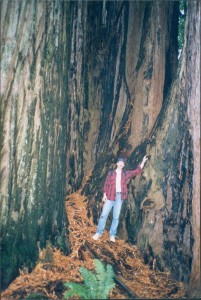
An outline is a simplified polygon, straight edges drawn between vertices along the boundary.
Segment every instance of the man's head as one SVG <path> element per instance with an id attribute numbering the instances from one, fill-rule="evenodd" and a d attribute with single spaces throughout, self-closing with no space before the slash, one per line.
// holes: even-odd
<path id="1" fill-rule="evenodd" d="M 116 162 L 117 167 L 122 168 L 126 165 L 125 164 L 126 160 L 123 158 L 118 158 L 117 163 Z"/>

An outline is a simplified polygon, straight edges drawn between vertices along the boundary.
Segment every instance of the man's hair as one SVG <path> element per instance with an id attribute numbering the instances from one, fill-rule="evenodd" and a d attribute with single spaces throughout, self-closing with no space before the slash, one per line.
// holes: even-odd
<path id="1" fill-rule="evenodd" d="M 119 157 L 117 161 L 117 163 L 121 161 L 125 163 L 126 163 L 126 159 L 121 157 Z"/>

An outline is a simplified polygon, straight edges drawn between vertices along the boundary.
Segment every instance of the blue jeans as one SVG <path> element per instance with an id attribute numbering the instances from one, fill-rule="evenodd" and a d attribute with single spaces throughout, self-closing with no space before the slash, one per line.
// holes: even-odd
<path id="1" fill-rule="evenodd" d="M 116 194 L 116 199 L 117 200 L 113 201 L 107 199 L 104 204 L 103 208 L 98 224 L 97 233 L 101 235 L 102 235 L 103 232 L 105 227 L 108 216 L 112 208 L 113 208 L 113 217 L 112 222 L 109 233 L 110 233 L 110 237 L 115 237 L 117 230 L 121 208 L 122 206 L 123 200 L 121 200 L 121 194 Z"/>

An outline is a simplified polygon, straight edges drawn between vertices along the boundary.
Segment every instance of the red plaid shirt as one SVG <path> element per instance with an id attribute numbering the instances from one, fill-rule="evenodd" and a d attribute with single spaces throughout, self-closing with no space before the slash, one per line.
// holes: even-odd
<path id="1" fill-rule="evenodd" d="M 116 197 L 116 170 L 110 170 L 108 174 L 105 181 L 103 191 L 103 193 L 106 193 L 107 199 L 112 200 L 110 201 L 115 201 Z M 127 171 L 122 170 L 121 179 L 121 199 L 124 200 L 126 199 L 128 195 L 127 182 L 130 178 L 134 177 L 140 173 L 141 173 L 142 169 L 141 170 L 140 164 L 137 169 L 133 170 Z"/>

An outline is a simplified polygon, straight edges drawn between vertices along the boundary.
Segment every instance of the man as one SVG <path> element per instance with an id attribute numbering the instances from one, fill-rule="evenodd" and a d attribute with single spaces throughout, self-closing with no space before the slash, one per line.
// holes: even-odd
<path id="1" fill-rule="evenodd" d="M 117 169 L 109 171 L 106 180 L 104 184 L 103 192 L 103 196 L 102 200 L 104 203 L 103 209 L 98 223 L 97 231 L 93 237 L 94 240 L 98 240 L 101 236 L 104 230 L 108 216 L 113 207 L 113 217 L 112 222 L 109 233 L 110 235 L 110 241 L 115 242 L 115 237 L 119 221 L 119 217 L 123 201 L 127 199 L 128 193 L 127 186 L 127 182 L 130 178 L 134 177 L 140 173 L 141 173 L 145 163 L 148 158 L 145 155 L 142 162 L 137 169 L 128 171 L 123 170 L 125 163 L 125 158 L 118 158 L 117 164 Z"/>

